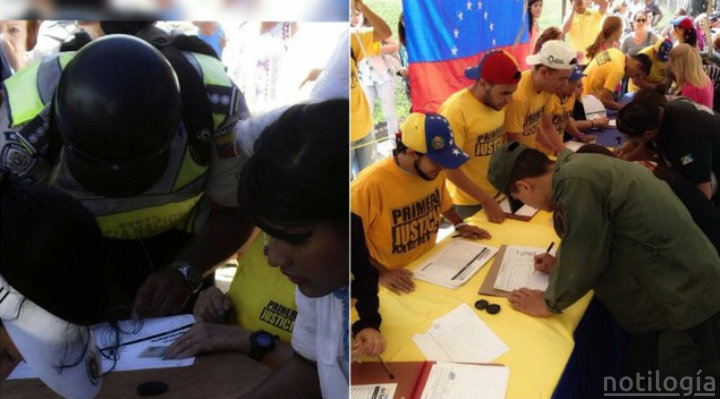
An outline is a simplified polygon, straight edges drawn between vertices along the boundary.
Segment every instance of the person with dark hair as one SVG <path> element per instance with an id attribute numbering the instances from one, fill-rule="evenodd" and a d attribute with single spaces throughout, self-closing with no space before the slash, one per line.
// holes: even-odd
<path id="1" fill-rule="evenodd" d="M 637 161 L 635 162 L 649 169 L 657 178 L 666 182 L 688 210 L 693 219 L 714 246 L 716 250 L 720 253 L 720 209 L 712 204 L 697 188 L 693 183 L 688 180 L 677 171 L 661 163 L 650 161 Z M 579 148 L 575 153 L 593 153 L 606 155 L 614 157 L 615 155 L 606 147 L 596 144 L 586 144 Z"/>
<path id="2" fill-rule="evenodd" d="M 319 103 L 292 106 L 267 128 L 254 145 L 254 152 L 241 171 L 238 192 L 238 201 L 250 215 L 254 223 L 269 236 L 266 252 L 269 264 L 280 269 L 297 287 L 295 299 L 298 311 L 291 342 L 296 354 L 245 397 L 306 397 L 347 398 L 349 365 L 348 264 L 349 235 L 348 216 L 348 105 L 348 100 L 331 100 Z"/>
<path id="3" fill-rule="evenodd" d="M 715 182 L 720 173 L 720 114 L 704 106 L 682 97 L 671 101 L 666 101 L 662 95 L 651 89 L 642 89 L 631 102 L 618 113 L 617 125 L 619 130 L 633 141 L 641 145 L 648 145 L 653 148 L 662 162 L 676 170 L 696 185 L 699 190 L 716 204 L 720 206 L 720 195 Z"/>
<path id="4" fill-rule="evenodd" d="M 651 62 L 651 66 L 648 74 L 638 74 L 628 82 L 628 92 L 636 92 L 642 88 L 655 88 L 665 83 L 669 58 L 669 54 L 673 46 L 669 38 L 661 38 L 651 45 L 640 50 L 637 54 L 643 54 L 647 56 Z"/>
<path id="5" fill-rule="evenodd" d="M 546 141 L 552 145 L 552 149 L 558 152 L 562 150 L 564 146 L 552 123 L 549 110 L 546 106 L 552 94 L 567 83 L 572 70 L 578 63 L 576 53 L 568 44 L 558 40 L 552 40 L 544 43 L 538 53 L 526 57 L 526 63 L 533 66 L 532 69 L 522 72 L 521 78 L 513 95 L 512 101 L 507 106 L 505 112 L 506 116 L 504 126 L 508 140 L 518 140 L 534 148 L 536 140 L 538 135 L 543 135 Z"/>
<path id="6" fill-rule="evenodd" d="M 442 115 L 413 113 L 408 116 L 396 138 L 396 147 L 393 151 L 393 155 L 377 163 L 359 175 L 351 185 L 352 199 L 351 210 L 361 218 L 366 237 L 366 243 L 373 263 L 380 271 L 380 284 L 396 293 L 409 293 L 415 289 L 411 271 L 405 269 L 409 264 L 434 246 L 442 217 L 446 218 L 462 236 L 472 238 L 489 238 L 489 233 L 481 228 L 465 223 L 453 208 L 453 203 L 446 186 L 443 169 L 456 169 L 470 159 L 455 143 L 449 122 Z"/>
<path id="7" fill-rule="evenodd" d="M 516 60 L 511 54 L 503 51 L 489 51 L 483 56 L 478 65 L 466 69 L 465 76 L 474 81 L 472 85 L 456 92 L 446 99 L 438 110 L 450 123 L 456 145 L 470 156 L 470 160 L 457 169 L 449 169 L 445 171 L 448 179 L 447 186 L 458 214 L 465 219 L 484 209 L 489 222 L 498 223 L 504 221 L 504 213 L 493 197 L 495 192 L 485 178 L 489 161 L 495 149 L 504 142 L 505 106 L 511 102 L 521 76 Z"/>
<path id="8" fill-rule="evenodd" d="M 663 17 L 663 13 L 658 5 L 656 0 L 645 0 L 645 13 L 651 16 L 651 27 L 655 27 L 659 24 Z"/>
<path id="9" fill-rule="evenodd" d="M 527 3 L 527 15 L 528 27 L 529 39 L 530 47 L 533 48 L 540 34 L 539 24 L 539 20 L 541 16 L 542 12 L 543 2 L 542 0 L 528 0 Z"/>
<path id="10" fill-rule="evenodd" d="M 100 353 L 88 325 L 108 320 L 107 308 L 109 287 L 104 283 L 102 265 L 105 255 L 100 231 L 91 214 L 71 197 L 58 191 L 18 182 L 6 176 L 0 176 L 2 239 L 0 282 L 0 379 L 4 380 L 23 359 L 43 382 L 60 395 L 67 398 L 93 398 L 100 389 L 103 373 Z"/>
<path id="11" fill-rule="evenodd" d="M 678 43 L 684 43 L 692 47 L 697 47 L 697 34 L 693 20 L 690 16 L 683 16 L 675 18 L 670 21 L 670 25 L 673 26 L 674 32 L 677 39 Z"/>
<path id="12" fill-rule="evenodd" d="M 518 311 L 537 317 L 547 317 L 560 313 L 592 290 L 621 328 L 630 335 L 625 357 L 625 374 L 632 376 L 658 370 L 662 377 L 694 377 L 700 372 L 720 379 L 720 289 L 720 257 L 711 243 L 694 222 L 687 210 L 665 183 L 658 180 L 645 167 L 598 154 L 577 154 L 565 150 L 554 163 L 545 155 L 520 143 L 506 143 L 493 157 L 488 177 L 497 190 L 538 209 L 553 212 L 553 227 L 562 241 L 556 255 L 542 254 L 535 257 L 535 269 L 550 273 L 547 291 L 523 289 L 513 291 L 509 298 L 511 306 Z"/>
<path id="13" fill-rule="evenodd" d="M 556 27 L 549 27 L 544 30 L 539 36 L 535 42 L 533 48 L 533 54 L 537 54 L 540 50 L 545 42 L 552 40 L 560 40 L 560 41 L 564 40 L 564 34 Z"/>
<path id="14" fill-rule="evenodd" d="M 607 109 L 617 110 L 622 108 L 622 104 L 615 99 L 614 94 L 617 90 L 622 80 L 625 76 L 631 79 L 646 76 L 650 71 L 652 63 L 646 54 L 637 54 L 633 56 L 627 56 L 619 50 L 615 48 L 611 48 L 596 55 L 588 65 L 585 71 L 586 75 L 583 94 L 591 94 L 598 98 Z"/>

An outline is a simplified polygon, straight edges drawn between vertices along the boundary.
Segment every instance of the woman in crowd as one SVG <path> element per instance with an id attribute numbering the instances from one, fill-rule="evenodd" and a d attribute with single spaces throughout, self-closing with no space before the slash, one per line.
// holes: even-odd
<path id="1" fill-rule="evenodd" d="M 622 41 L 621 50 L 627 55 L 635 55 L 641 50 L 653 44 L 657 41 L 658 37 L 649 27 L 648 23 L 649 19 L 647 13 L 641 12 L 634 15 L 633 19 L 634 23 L 634 31 L 624 37 Z"/>
<path id="2" fill-rule="evenodd" d="M 709 108 L 713 109 L 713 83 L 703 69 L 701 57 L 695 49 L 687 44 L 681 43 L 674 47 L 669 54 L 669 66 L 671 71 L 675 78 L 675 84 L 671 94 L 684 96 L 692 100 Z"/>
<path id="3" fill-rule="evenodd" d="M 279 268 L 297 287 L 295 295 L 297 314 L 291 341 L 295 354 L 246 397 L 314 397 L 335 398 L 348 397 L 349 330 L 348 299 L 348 237 L 348 100 L 331 100 L 325 102 L 291 107 L 259 137 L 253 154 L 241 172 L 239 190 L 239 201 L 259 228 L 268 235 L 267 256 L 269 265 Z"/>
<path id="4" fill-rule="evenodd" d="M 622 34 L 623 26 L 622 20 L 620 17 L 611 15 L 606 17 L 603 22 L 602 28 L 596 37 L 595 41 L 586 50 L 587 60 L 588 64 L 597 54 L 610 48 L 617 47 L 617 44 Z"/>
<path id="5" fill-rule="evenodd" d="M 528 6 L 527 10 L 528 26 L 528 30 L 530 37 L 530 42 L 531 48 L 533 48 L 540 34 L 539 21 L 542 13 L 543 1 L 541 0 L 531 0 L 527 2 Z"/>

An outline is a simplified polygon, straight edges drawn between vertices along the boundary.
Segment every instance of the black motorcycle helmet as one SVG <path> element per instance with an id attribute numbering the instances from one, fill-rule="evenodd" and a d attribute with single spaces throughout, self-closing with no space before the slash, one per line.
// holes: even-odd
<path id="1" fill-rule="evenodd" d="M 106 196 L 132 196 L 144 192 L 160 179 L 167 166 L 170 143 L 181 121 L 181 106 L 178 80 L 171 65 L 161 53 L 149 44 L 133 36 L 116 34 L 103 37 L 84 46 L 68 64 L 62 73 L 55 94 L 53 108 L 53 122 L 63 139 L 63 152 L 64 160 L 74 178 L 86 189 L 96 194 Z"/>

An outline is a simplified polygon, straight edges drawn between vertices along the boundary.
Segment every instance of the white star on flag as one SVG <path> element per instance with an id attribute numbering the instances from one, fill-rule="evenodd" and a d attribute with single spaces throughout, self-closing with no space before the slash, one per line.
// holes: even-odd
<path id="1" fill-rule="evenodd" d="M 457 55 L 458 50 L 457 47 L 453 46 L 453 49 L 452 47 L 451 52 L 453 56 Z"/>
<path id="2" fill-rule="evenodd" d="M 492 42 L 493 46 L 496 46 L 496 39 L 494 38 L 493 37 Z"/>
<path id="3" fill-rule="evenodd" d="M 454 155 L 458 156 L 462 153 L 457 149 L 454 149 L 453 152 Z"/>
<path id="4" fill-rule="evenodd" d="M 485 12 L 484 15 L 484 19 L 487 20 L 488 18 L 488 12 Z"/>
<path id="5" fill-rule="evenodd" d="M 454 37 L 457 39 L 459 37 L 459 33 L 460 33 L 458 29 L 456 28 L 454 31 Z"/>
<path id="6" fill-rule="evenodd" d="M 492 23 L 490 23 L 489 27 L 490 31 L 494 31 L 494 24 Z"/>
<path id="7" fill-rule="evenodd" d="M 477 6 L 478 10 L 482 10 L 482 3 L 480 0 L 477 4 Z"/>
<path id="8" fill-rule="evenodd" d="M 460 11 L 457 15 L 458 18 L 461 22 L 463 19 L 463 13 L 461 12 Z"/>
<path id="9" fill-rule="evenodd" d="M 470 0 L 468 0 L 466 4 L 467 9 L 468 11 L 472 9 L 472 2 L 471 4 Z"/>

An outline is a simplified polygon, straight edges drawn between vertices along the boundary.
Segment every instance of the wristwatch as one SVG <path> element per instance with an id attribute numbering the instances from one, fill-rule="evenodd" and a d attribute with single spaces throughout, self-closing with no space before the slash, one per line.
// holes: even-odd
<path id="1" fill-rule="evenodd" d="M 261 361 L 263 357 L 275 348 L 277 336 L 271 334 L 263 330 L 259 330 L 252 333 L 249 338 L 250 344 L 249 357 L 257 361 Z"/>
<path id="2" fill-rule="evenodd" d="M 202 274 L 196 267 L 191 264 L 187 262 L 181 261 L 173 261 L 168 267 L 181 273 L 186 283 L 191 290 L 193 294 L 198 292 L 202 286 L 203 278 Z"/>

